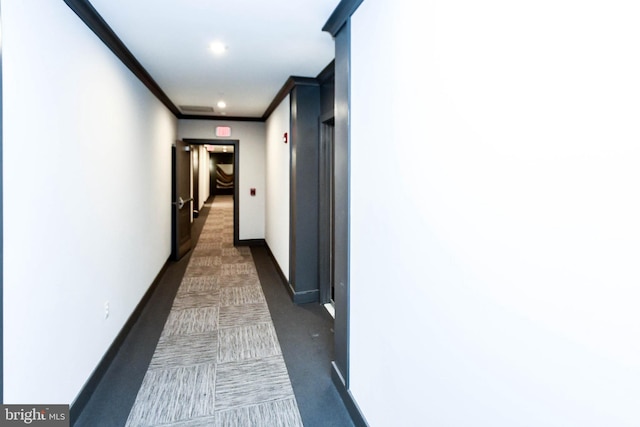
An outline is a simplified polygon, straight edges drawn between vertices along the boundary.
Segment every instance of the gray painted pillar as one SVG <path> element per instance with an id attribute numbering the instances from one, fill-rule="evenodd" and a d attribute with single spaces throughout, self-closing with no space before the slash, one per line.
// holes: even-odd
<path id="1" fill-rule="evenodd" d="M 335 214 L 335 256 L 334 263 L 335 271 L 334 275 L 335 291 L 335 325 L 334 368 L 340 376 L 346 388 L 349 389 L 349 236 L 350 148 L 349 112 L 350 98 L 350 22 L 348 19 L 346 23 L 335 36 L 335 148 L 334 152 Z"/>
<path id="2" fill-rule="evenodd" d="M 317 82 L 297 82 L 290 94 L 291 112 L 291 129 L 290 148 L 291 152 L 290 211 L 290 264 L 289 281 L 293 291 L 293 300 L 297 303 L 319 302 L 318 265 L 318 228 L 319 132 L 320 100 L 320 88 Z"/>

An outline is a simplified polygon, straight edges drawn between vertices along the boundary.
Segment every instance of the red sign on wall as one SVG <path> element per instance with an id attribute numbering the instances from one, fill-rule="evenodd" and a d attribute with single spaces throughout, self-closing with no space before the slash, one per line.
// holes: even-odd
<path id="1" fill-rule="evenodd" d="M 231 128 L 228 126 L 217 126 L 215 130 L 215 133 L 217 137 L 230 137 L 231 135 Z"/>

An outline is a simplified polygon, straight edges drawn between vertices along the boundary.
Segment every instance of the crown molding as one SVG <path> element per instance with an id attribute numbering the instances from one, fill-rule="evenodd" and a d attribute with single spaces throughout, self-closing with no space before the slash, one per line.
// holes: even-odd
<path id="1" fill-rule="evenodd" d="M 182 114 L 151 76 L 94 8 L 87 0 L 63 0 L 76 14 L 98 37 L 134 74 L 178 119 Z"/>
<path id="2" fill-rule="evenodd" d="M 179 109 L 170 99 L 101 16 L 88 0 L 64 0 L 68 7 L 76 14 L 121 61 L 178 119 L 191 120 L 260 122 L 266 121 L 271 114 L 296 85 L 319 85 L 318 78 L 313 78 L 293 76 L 289 77 L 261 117 L 219 116 L 211 116 L 187 114 L 182 113 Z M 342 1 L 336 10 L 340 9 L 344 3 L 352 3 L 353 1 Z M 358 5 L 364 0 L 355 0 Z M 321 74 L 325 73 L 327 68 Z"/>
<path id="3" fill-rule="evenodd" d="M 325 24 L 322 30 L 330 33 L 334 37 L 364 0 L 341 0 L 336 8 Z"/>

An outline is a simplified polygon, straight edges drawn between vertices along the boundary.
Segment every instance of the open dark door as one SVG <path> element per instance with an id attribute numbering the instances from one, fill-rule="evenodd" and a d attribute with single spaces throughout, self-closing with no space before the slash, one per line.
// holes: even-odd
<path id="1" fill-rule="evenodd" d="M 191 248 L 191 216 L 193 199 L 191 198 L 190 185 L 190 170 L 191 158 L 190 147 L 182 141 L 177 141 L 172 148 L 172 260 L 180 260 Z"/>

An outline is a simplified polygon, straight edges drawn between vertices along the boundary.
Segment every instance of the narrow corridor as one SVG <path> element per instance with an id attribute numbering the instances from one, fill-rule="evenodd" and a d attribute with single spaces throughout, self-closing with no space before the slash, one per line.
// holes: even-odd
<path id="1" fill-rule="evenodd" d="M 130 427 L 167 425 L 212 426 L 301 426 L 302 422 L 275 330 L 249 247 L 233 247 L 233 196 L 216 196 L 193 252 L 149 367 L 127 422 Z"/>
<path id="2" fill-rule="evenodd" d="M 321 304 L 294 305 L 267 246 L 232 247 L 232 198 L 218 197 L 208 200 L 194 224 L 192 235 L 197 243 L 194 249 L 182 259 L 169 265 L 135 323 L 119 345 L 116 355 L 73 426 L 88 427 L 155 426 L 202 426 L 233 425 L 245 427 L 259 426 L 300 425 L 300 417 L 305 427 L 350 427 L 354 424 L 332 381 L 330 368 L 333 357 L 333 321 Z M 280 381 L 282 387 L 270 393 L 270 380 Z M 263 376 L 255 375 L 261 364 L 271 370 Z M 286 372 L 282 370 L 281 357 L 286 362 Z M 290 395 L 292 385 L 297 410 Z M 224 382 L 223 387 L 216 389 L 216 384 Z M 232 388 L 235 379 L 239 388 Z M 253 366 L 256 372 L 247 371 Z"/>

